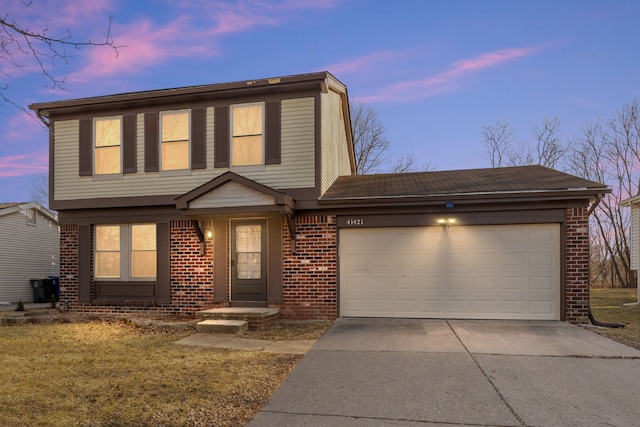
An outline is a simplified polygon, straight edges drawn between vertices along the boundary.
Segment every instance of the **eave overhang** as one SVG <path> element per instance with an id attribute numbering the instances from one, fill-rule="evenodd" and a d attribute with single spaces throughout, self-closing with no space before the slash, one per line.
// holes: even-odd
<path id="1" fill-rule="evenodd" d="M 593 201 L 603 194 L 611 193 L 611 189 L 603 187 L 588 189 L 584 188 L 578 189 L 517 191 L 489 192 L 458 193 L 387 196 L 380 196 L 333 198 L 319 198 L 318 203 L 326 207 L 360 206 L 364 207 L 375 206 L 396 206 L 400 204 L 406 206 L 420 205 L 425 206 L 441 205 L 450 202 L 457 204 L 475 204 L 498 203 L 529 202 L 565 201 L 574 200 L 586 200 Z"/>

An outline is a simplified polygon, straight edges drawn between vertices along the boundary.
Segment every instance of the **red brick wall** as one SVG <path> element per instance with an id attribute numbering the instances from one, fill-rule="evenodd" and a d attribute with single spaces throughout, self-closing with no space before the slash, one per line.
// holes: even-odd
<path id="1" fill-rule="evenodd" d="M 171 304 L 164 306 L 150 305 L 146 302 L 131 301 L 127 302 L 109 301 L 95 302 L 88 304 L 78 304 L 78 264 L 77 260 L 78 246 L 78 225 L 65 225 L 61 227 L 60 256 L 60 302 L 70 302 L 70 310 L 76 312 L 107 313 L 154 313 L 180 315 L 190 315 L 199 310 L 213 307 L 213 243 L 209 240 L 205 240 L 205 255 L 200 255 L 200 243 L 197 235 L 190 221 L 172 221 L 170 225 L 171 299 Z"/>
<path id="2" fill-rule="evenodd" d="M 64 225 L 60 227 L 60 302 L 68 301 L 75 304 L 78 298 L 78 260 L 77 256 L 78 250 L 78 225 Z"/>
<path id="3" fill-rule="evenodd" d="M 284 225 L 283 234 L 283 302 L 280 306 L 282 318 L 303 320 L 310 319 L 334 319 L 338 316 L 337 297 L 337 229 L 335 216 L 327 215 L 323 216 L 299 216 L 295 218 L 296 242 L 296 254 L 292 253 L 291 241 L 288 227 Z"/>
<path id="4" fill-rule="evenodd" d="M 567 208 L 566 217 L 566 231 L 565 242 L 566 254 L 565 273 L 566 297 L 565 306 L 566 320 L 573 323 L 589 323 L 588 317 L 589 303 L 589 228 L 588 209 L 584 207 Z"/>

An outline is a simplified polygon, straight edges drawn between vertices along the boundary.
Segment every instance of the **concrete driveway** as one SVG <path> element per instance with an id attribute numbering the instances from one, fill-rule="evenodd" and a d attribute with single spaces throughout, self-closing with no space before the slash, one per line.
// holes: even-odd
<path id="1" fill-rule="evenodd" d="M 624 426 L 637 425 L 640 415 L 640 352 L 565 322 L 527 321 L 409 320 L 391 319 L 338 319 L 329 331 L 312 347 L 262 410 L 248 425 L 253 426 L 424 426 L 461 425 L 484 426 L 586 426 L 607 425 Z"/>

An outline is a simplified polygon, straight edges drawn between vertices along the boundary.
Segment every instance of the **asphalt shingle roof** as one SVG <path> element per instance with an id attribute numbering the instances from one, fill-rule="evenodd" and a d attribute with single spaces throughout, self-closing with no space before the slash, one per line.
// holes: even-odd
<path id="1" fill-rule="evenodd" d="M 607 190 L 605 185 L 542 166 L 535 165 L 530 166 L 427 172 L 395 174 L 361 175 L 339 177 L 323 196 L 321 200 L 344 199 L 402 197 L 444 195 L 455 194 L 483 194 L 513 192 L 558 191 L 577 189 Z"/>

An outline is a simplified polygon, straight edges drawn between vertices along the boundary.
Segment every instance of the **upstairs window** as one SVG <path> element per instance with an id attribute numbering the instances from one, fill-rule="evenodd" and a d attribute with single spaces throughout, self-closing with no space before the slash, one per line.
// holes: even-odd
<path id="1" fill-rule="evenodd" d="M 122 170 L 121 166 L 122 160 L 122 155 L 121 151 L 122 143 L 122 117 L 105 117 L 103 118 L 94 118 L 94 175 L 109 175 L 120 174 Z"/>
<path id="2" fill-rule="evenodd" d="M 34 208 L 32 208 L 28 210 L 27 215 L 27 224 L 34 225 L 36 224 L 37 214 L 37 210 Z"/>
<path id="3" fill-rule="evenodd" d="M 115 225 L 95 225 L 95 277 L 98 279 L 119 281 L 140 280 L 152 280 L 156 279 L 157 263 L 156 224 L 119 224 Z"/>
<path id="4" fill-rule="evenodd" d="M 231 166 L 241 166 L 264 165 L 264 105 L 260 103 L 258 104 L 248 104 L 232 106 L 231 111 L 232 130 L 231 147 Z"/>
<path id="5" fill-rule="evenodd" d="M 172 111 L 162 112 L 160 116 L 161 118 L 161 171 L 188 170 L 190 167 L 190 153 L 189 149 L 190 133 L 190 115 L 188 110 L 181 110 L 177 111 Z"/>

